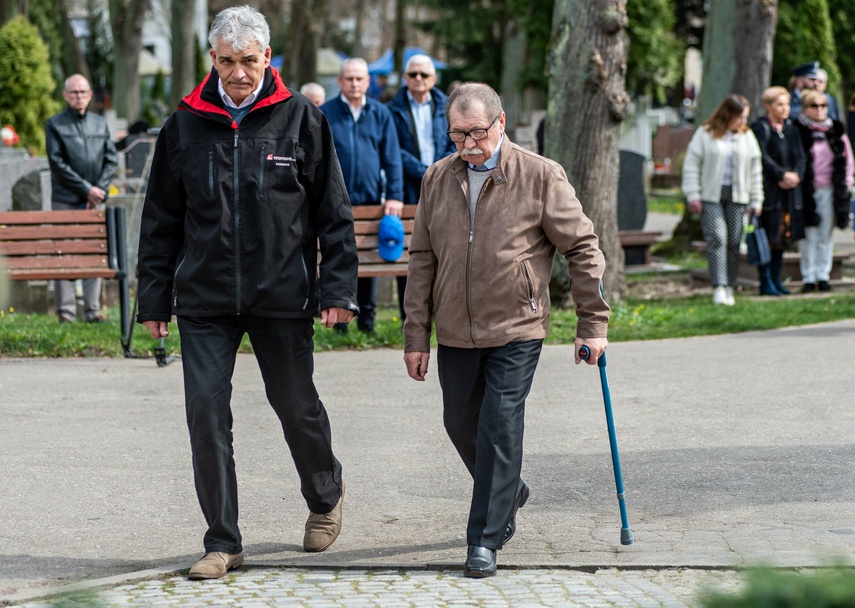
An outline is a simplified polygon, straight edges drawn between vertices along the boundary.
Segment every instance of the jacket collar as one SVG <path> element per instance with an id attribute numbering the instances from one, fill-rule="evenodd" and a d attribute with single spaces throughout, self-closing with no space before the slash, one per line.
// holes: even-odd
<path id="1" fill-rule="evenodd" d="M 232 123 L 232 128 L 237 128 L 237 124 L 232 120 L 231 116 L 224 107 L 218 91 L 218 74 L 213 68 L 205 78 L 188 96 L 184 97 L 179 105 L 179 110 L 188 110 L 200 115 L 211 115 L 223 117 Z M 285 101 L 292 96 L 282 81 L 280 75 L 274 67 L 269 67 L 265 70 L 264 83 L 258 99 L 253 106 L 250 112 Z"/>

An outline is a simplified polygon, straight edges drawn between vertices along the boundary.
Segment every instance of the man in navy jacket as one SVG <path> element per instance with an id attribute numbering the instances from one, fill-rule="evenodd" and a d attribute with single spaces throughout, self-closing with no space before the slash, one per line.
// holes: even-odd
<path id="1" fill-rule="evenodd" d="M 435 87 L 437 79 L 434 63 L 428 55 L 416 54 L 407 61 L 403 76 L 405 84 L 387 105 L 393 116 L 400 146 L 404 180 L 404 204 L 418 204 L 422 179 L 428 166 L 456 151 L 454 144 L 447 135 L 447 123 L 445 111 L 447 96 Z M 407 277 L 397 277 L 399 303 L 402 322 L 405 318 L 403 303 Z"/>
<path id="2" fill-rule="evenodd" d="M 401 154 L 397 136 L 390 111 L 378 101 L 367 97 L 369 78 L 367 63 L 358 57 L 343 61 L 338 78 L 341 95 L 330 100 L 321 106 L 321 111 L 327 116 L 333 135 L 336 152 L 340 162 L 351 205 L 385 204 L 386 215 L 401 215 L 403 192 Z M 357 300 L 360 310 L 357 320 L 358 329 L 368 333 L 373 332 L 376 304 L 376 278 L 359 278 L 357 290 Z M 337 330 L 346 332 L 346 325 L 338 325 Z"/>

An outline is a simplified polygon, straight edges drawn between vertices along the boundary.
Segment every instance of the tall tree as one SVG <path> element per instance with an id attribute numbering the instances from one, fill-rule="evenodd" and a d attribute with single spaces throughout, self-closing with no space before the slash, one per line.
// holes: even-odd
<path id="1" fill-rule="evenodd" d="M 625 298 L 624 259 L 618 235 L 617 202 L 620 126 L 628 111 L 629 98 L 625 90 L 628 21 L 626 0 L 601 0 L 595 3 L 584 0 L 556 0 L 553 21 L 552 46 L 548 60 L 550 79 L 546 142 L 546 154 L 562 164 L 587 214 L 593 222 L 607 263 L 604 287 L 610 301 L 617 302 Z"/>
<path id="2" fill-rule="evenodd" d="M 130 120 L 136 119 L 139 114 L 140 85 L 139 68 L 139 57 L 142 47 L 142 27 L 150 5 L 150 0 L 109 0 L 110 17 L 113 39 L 115 43 L 113 68 L 113 106 L 118 116 Z"/>
<path id="3" fill-rule="evenodd" d="M 773 41 L 777 16 L 778 0 L 712 0 L 704 34 L 703 55 L 704 61 L 703 78 L 696 111 L 698 122 L 705 120 L 725 96 L 735 92 L 743 95 L 750 101 L 752 118 L 762 114 L 760 95 L 770 82 Z"/>
<path id="4" fill-rule="evenodd" d="M 182 97 L 190 93 L 197 83 L 196 72 L 196 62 L 198 39 L 193 26 L 196 18 L 195 0 L 172 0 L 171 11 L 171 30 L 172 72 L 171 89 L 169 103 L 172 108 L 177 107 Z"/>

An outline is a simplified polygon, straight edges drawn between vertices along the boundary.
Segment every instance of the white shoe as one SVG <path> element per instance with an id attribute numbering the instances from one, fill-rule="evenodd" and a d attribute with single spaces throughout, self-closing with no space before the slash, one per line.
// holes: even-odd
<path id="1" fill-rule="evenodd" d="M 713 303 L 719 305 L 727 305 L 727 297 L 726 288 L 723 286 L 716 286 L 713 290 L 712 299 Z"/>
<path id="2" fill-rule="evenodd" d="M 735 301 L 733 288 L 728 286 L 729 287 L 725 287 L 725 291 L 726 297 L 724 304 L 730 306 L 735 305 Z"/>

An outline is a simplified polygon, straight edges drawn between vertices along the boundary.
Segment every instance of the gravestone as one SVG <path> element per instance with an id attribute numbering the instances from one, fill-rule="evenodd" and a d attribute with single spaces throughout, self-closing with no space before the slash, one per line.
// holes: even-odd
<path id="1" fill-rule="evenodd" d="M 618 230 L 643 230 L 646 221 L 647 206 L 644 177 L 646 159 L 643 155 L 627 150 L 620 150 L 620 161 L 618 199 Z"/>

